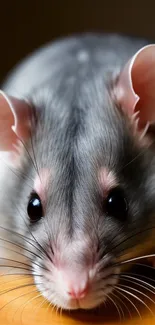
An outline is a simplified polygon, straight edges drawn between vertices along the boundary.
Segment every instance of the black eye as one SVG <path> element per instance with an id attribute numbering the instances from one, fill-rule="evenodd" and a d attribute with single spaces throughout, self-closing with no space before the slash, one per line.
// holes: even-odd
<path id="1" fill-rule="evenodd" d="M 27 208 L 27 212 L 29 217 L 31 221 L 31 222 L 35 222 L 42 218 L 43 216 L 43 212 L 42 205 L 41 201 L 39 197 L 36 193 L 32 193 L 30 198 L 29 201 Z"/>
<path id="2" fill-rule="evenodd" d="M 111 190 L 106 200 L 106 210 L 107 214 L 120 220 L 123 221 L 126 219 L 128 211 L 128 206 L 127 201 L 124 194 L 123 190 L 120 188 L 115 188 Z"/>

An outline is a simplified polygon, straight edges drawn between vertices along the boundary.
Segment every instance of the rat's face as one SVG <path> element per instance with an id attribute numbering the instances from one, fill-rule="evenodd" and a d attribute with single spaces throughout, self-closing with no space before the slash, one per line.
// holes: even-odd
<path id="1" fill-rule="evenodd" d="M 122 267 L 121 260 L 126 260 L 125 254 L 130 252 L 130 257 L 136 255 L 136 246 L 148 237 L 148 232 L 142 232 L 148 227 L 149 219 L 155 207 L 153 201 L 155 194 L 151 185 L 154 168 L 151 175 L 152 166 L 154 162 L 151 150 L 144 147 L 139 140 L 132 133 L 132 127 L 105 89 L 101 96 L 96 92 L 99 102 L 99 106 L 95 108 L 95 101 L 89 108 L 89 113 L 85 108 L 80 117 L 77 107 L 68 106 L 66 112 L 63 108 L 63 102 L 61 107 L 62 117 L 52 115 L 50 120 L 46 110 L 52 107 L 52 101 L 40 117 L 37 134 L 32 138 L 34 154 L 29 147 L 30 156 L 35 157 L 37 167 L 32 166 L 28 175 L 28 180 L 33 179 L 32 190 L 25 184 L 20 191 L 20 213 L 29 224 L 27 236 L 32 233 L 35 239 L 34 246 L 28 245 L 35 254 L 31 256 L 34 278 L 36 285 L 43 295 L 53 304 L 66 309 L 93 308 L 108 299 L 113 299 L 114 289 L 118 290 L 118 282 Z M 39 104 L 34 103 L 38 108 Z"/>
<path id="2" fill-rule="evenodd" d="M 124 72 L 119 77 L 117 83 L 118 87 L 111 87 L 111 83 L 104 79 L 104 69 L 99 69 L 98 73 L 89 72 L 88 76 L 77 83 L 73 80 L 72 87 L 68 87 L 67 79 L 57 81 L 54 91 L 52 88 L 43 90 L 31 99 L 37 115 L 37 124 L 32 130 L 33 135 L 24 150 L 28 160 L 24 166 L 24 172 L 28 180 L 20 183 L 17 191 L 18 201 L 18 208 L 14 212 L 18 229 L 22 226 L 25 235 L 30 236 L 31 240 L 25 242 L 25 249 L 28 255 L 28 248 L 32 253 L 30 259 L 35 282 L 42 295 L 55 305 L 65 309 L 92 308 L 102 303 L 107 299 L 112 300 L 115 296 L 115 291 L 125 293 L 118 283 L 122 275 L 122 268 L 129 258 L 141 254 L 138 244 L 146 245 L 151 231 L 155 202 L 155 191 L 154 187 L 155 169 L 154 148 L 150 141 L 145 127 L 148 121 L 155 122 L 151 104 L 145 97 L 151 90 L 152 74 L 147 80 L 145 92 L 138 74 L 141 61 L 147 65 L 150 53 L 146 48 L 144 57 L 138 56 L 138 68 L 134 65 L 132 70 L 130 65 L 126 67 Z M 23 130 L 20 126 L 20 116 L 18 110 L 13 112 L 16 118 L 15 133 L 8 133 L 11 139 L 26 137 L 28 133 L 28 122 L 24 125 Z M 127 72 L 133 72 L 134 85 L 141 99 L 137 105 L 137 99 Z M 135 105 L 139 112 L 140 120 L 136 120 Z M 6 141 L 6 146 L 10 149 L 10 142 Z M 148 103 L 148 111 L 143 110 Z M 155 70 L 149 69 L 150 75 Z M 17 206 L 16 197 L 13 205 Z M 24 223 L 29 223 L 27 228 Z"/>

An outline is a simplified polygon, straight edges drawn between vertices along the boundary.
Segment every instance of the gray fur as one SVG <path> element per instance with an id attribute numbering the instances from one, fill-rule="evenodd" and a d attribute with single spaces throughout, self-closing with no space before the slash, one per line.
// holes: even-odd
<path id="1" fill-rule="evenodd" d="M 55 246 L 60 239 L 62 247 L 74 245 L 75 238 L 87 238 L 90 243 L 90 250 L 75 252 L 74 258 L 76 262 L 85 264 L 86 259 L 92 258 L 92 254 L 96 254 L 97 246 L 102 252 L 103 257 L 107 251 L 113 262 L 113 256 L 117 257 L 126 246 L 128 248 L 142 240 L 142 236 L 136 236 L 121 245 L 118 245 L 136 229 L 144 230 L 152 221 L 152 215 L 155 209 L 155 189 L 153 181 L 155 176 L 155 161 L 153 148 L 143 151 L 137 144 L 132 134 L 127 120 L 122 113 L 113 98 L 112 89 L 115 79 L 122 67 L 135 52 L 148 42 L 116 35 L 89 35 L 77 36 L 56 42 L 36 52 L 17 67 L 6 81 L 3 88 L 7 93 L 19 97 L 25 97 L 32 103 L 38 117 L 38 124 L 34 126 L 32 140 L 38 169 L 47 168 L 51 170 L 51 177 L 48 187 L 44 221 L 39 222 L 36 226 L 30 226 L 31 230 L 41 245 L 48 250 L 49 246 L 49 239 L 46 226 L 52 239 L 50 245 Z M 5 199 L 1 204 L 1 211 L 8 215 L 17 231 L 21 229 L 28 236 L 29 232 L 25 225 L 28 221 L 27 212 L 27 205 L 33 181 L 37 173 L 26 152 L 22 172 L 27 175 L 24 180 L 14 175 L 6 184 L 4 194 L 9 200 L 9 206 L 5 205 Z M 103 198 L 100 192 L 98 177 L 98 172 L 102 166 L 114 172 L 120 185 L 124 188 L 129 205 L 129 217 L 123 223 L 105 215 Z M 28 150 L 33 158 L 33 153 L 31 143 L 28 143 Z M 144 233 L 146 241 L 148 235 Z M 7 171 L 10 176 L 12 171 Z"/>

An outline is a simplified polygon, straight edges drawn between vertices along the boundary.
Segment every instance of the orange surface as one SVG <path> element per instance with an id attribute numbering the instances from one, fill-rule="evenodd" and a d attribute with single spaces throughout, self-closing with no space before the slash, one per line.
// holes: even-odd
<path id="1" fill-rule="evenodd" d="M 12 324 L 19 325 L 52 325 L 50 324 L 59 325 L 72 325 L 85 324 L 89 325 L 93 324 L 106 325 L 114 325 L 119 323 L 116 308 L 112 307 L 112 305 L 107 306 L 96 311 L 82 312 L 79 311 L 67 313 L 62 313 L 58 312 L 51 307 L 48 306 L 50 305 L 39 296 L 39 292 L 36 291 L 36 287 L 33 286 L 32 279 L 27 277 L 22 279 L 18 276 L 1 276 L 0 285 L 0 325 L 7 325 Z M 155 325 L 155 318 L 145 311 L 135 304 L 142 314 L 142 320 L 133 315 L 132 319 L 126 318 L 123 322 L 124 325 L 138 325 L 142 324 L 147 325 Z M 29 284 L 31 285 L 16 290 L 13 288 L 20 286 L 28 285 Z M 153 310 L 153 306 L 149 305 L 147 300 L 146 300 L 149 307 Z M 131 311 L 132 308 L 130 304 L 128 307 Z M 9 289 L 12 289 L 12 291 L 8 292 Z M 155 311 L 155 304 L 154 306 L 154 313 Z"/>

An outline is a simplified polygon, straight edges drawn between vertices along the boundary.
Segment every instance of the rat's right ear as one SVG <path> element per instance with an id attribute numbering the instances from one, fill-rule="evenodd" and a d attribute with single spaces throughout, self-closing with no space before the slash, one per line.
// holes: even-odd
<path id="1" fill-rule="evenodd" d="M 0 151 L 2 151 L 15 152 L 19 142 L 20 141 L 25 143 L 25 142 L 28 138 L 30 134 L 31 118 L 30 119 L 31 113 L 31 107 L 29 103 L 22 99 L 18 99 L 11 96 L 7 96 L 3 91 L 0 91 Z"/>
<path id="2" fill-rule="evenodd" d="M 115 95 L 117 101 L 120 105 L 125 114 L 132 120 L 137 122 L 136 125 L 139 130 L 147 130 L 148 124 L 155 124 L 155 45 L 153 44 L 144 47 L 141 49 L 130 59 L 122 70 L 115 86 Z"/>

